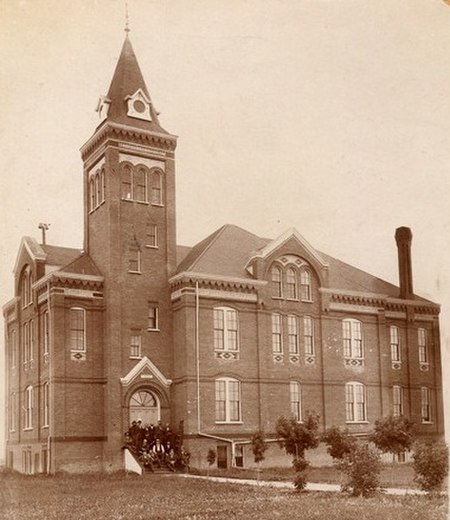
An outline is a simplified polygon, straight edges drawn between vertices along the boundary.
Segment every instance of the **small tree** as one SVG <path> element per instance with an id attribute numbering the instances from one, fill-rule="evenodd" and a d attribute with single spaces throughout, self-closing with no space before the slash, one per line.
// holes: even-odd
<path id="1" fill-rule="evenodd" d="M 317 447 L 319 443 L 319 436 L 318 432 L 319 418 L 318 414 L 311 412 L 307 412 L 304 422 L 299 422 L 293 417 L 288 418 L 284 417 L 280 417 L 276 424 L 276 431 L 281 446 L 285 449 L 286 453 L 293 456 L 293 463 L 296 473 L 294 484 L 297 490 L 301 490 L 305 488 L 306 484 L 306 470 L 309 464 L 305 459 L 305 450 L 312 449 Z"/>
<path id="2" fill-rule="evenodd" d="M 269 448 L 264 440 L 264 432 L 260 431 L 254 434 L 251 439 L 253 455 L 254 455 L 254 461 L 258 464 L 257 473 L 257 480 L 259 480 L 260 468 L 260 463 L 264 460 L 265 456 L 265 451 Z"/>
<path id="3" fill-rule="evenodd" d="M 379 486 L 379 475 L 382 468 L 380 453 L 368 445 L 356 444 L 352 448 L 350 452 L 345 455 L 338 463 L 338 468 L 347 475 L 348 481 L 344 489 L 352 489 L 352 495 L 357 496 L 361 495 L 365 497 L 369 496 L 374 493 Z"/>
<path id="4" fill-rule="evenodd" d="M 375 427 L 373 432 L 368 439 L 374 443 L 376 447 L 384 453 L 391 453 L 393 457 L 393 464 L 395 461 L 395 456 L 410 450 L 414 440 L 414 425 L 410 420 L 403 416 L 398 416 L 390 415 L 386 417 L 375 421 Z"/>
<path id="5" fill-rule="evenodd" d="M 208 477 L 209 475 L 210 469 L 213 464 L 215 463 L 216 457 L 216 452 L 214 449 L 210 448 L 208 451 L 206 459 L 209 465 L 208 468 Z"/>
<path id="6" fill-rule="evenodd" d="M 336 426 L 332 426 L 323 433 L 321 437 L 321 441 L 328 445 L 327 451 L 332 458 L 336 461 L 341 460 L 352 451 L 356 444 L 355 438 L 350 436 L 348 430 L 342 430 Z"/>
<path id="7" fill-rule="evenodd" d="M 448 473 L 449 465 L 448 459 L 449 454 L 447 445 L 442 441 L 431 443 L 432 442 L 425 443 L 423 442 L 415 444 L 413 454 L 413 466 L 415 474 L 414 479 L 419 485 L 421 489 L 430 493 L 438 491 Z"/>

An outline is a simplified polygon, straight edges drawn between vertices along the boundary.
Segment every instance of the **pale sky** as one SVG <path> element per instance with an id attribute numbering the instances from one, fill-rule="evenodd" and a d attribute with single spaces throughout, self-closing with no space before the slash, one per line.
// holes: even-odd
<path id="1" fill-rule="evenodd" d="M 132 43 L 164 129 L 179 136 L 176 158 L 178 244 L 192 245 L 226 223 L 236 224 L 263 237 L 275 237 L 294 226 L 314 247 L 391 282 L 398 283 L 395 229 L 400 226 L 412 227 L 414 287 L 417 294 L 442 304 L 441 323 L 444 364 L 449 363 L 450 343 L 450 7 L 440 0 L 128 0 Z M 7 302 L 13 295 L 12 271 L 21 237 L 28 234 L 40 240 L 39 222 L 51 222 L 48 243 L 82 248 L 82 165 L 79 149 L 92 134 L 99 119 L 94 111 L 99 96 L 106 94 L 124 38 L 124 0 L 1 0 L 0 69 L 1 206 L 0 301 Z"/>

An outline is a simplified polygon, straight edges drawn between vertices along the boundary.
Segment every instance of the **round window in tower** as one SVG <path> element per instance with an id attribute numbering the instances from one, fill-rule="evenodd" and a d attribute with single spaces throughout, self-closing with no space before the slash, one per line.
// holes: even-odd
<path id="1" fill-rule="evenodd" d="M 140 100 L 135 100 L 133 103 L 133 107 L 136 112 L 140 113 L 144 113 L 146 109 L 146 106 L 144 102 Z"/>

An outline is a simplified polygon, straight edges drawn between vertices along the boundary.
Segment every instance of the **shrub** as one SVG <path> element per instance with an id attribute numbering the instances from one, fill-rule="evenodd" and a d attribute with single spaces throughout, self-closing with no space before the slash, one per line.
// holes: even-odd
<path id="1" fill-rule="evenodd" d="M 447 445 L 441 440 L 440 442 L 416 443 L 413 454 L 413 466 L 415 474 L 414 479 L 418 484 L 422 490 L 429 492 L 438 491 L 448 473 L 448 458 L 449 454 Z"/>
<path id="2" fill-rule="evenodd" d="M 321 441 L 328 445 L 327 451 L 332 458 L 336 460 L 342 460 L 344 456 L 349 454 L 355 446 L 356 442 L 355 438 L 350 436 L 347 429 L 343 431 L 338 426 L 333 426 L 324 432 L 321 437 Z"/>
<path id="3" fill-rule="evenodd" d="M 344 456 L 342 460 L 338 463 L 338 468 L 342 470 L 347 476 L 348 480 L 343 489 L 352 489 L 352 495 L 357 496 L 361 495 L 365 497 L 372 495 L 379 486 L 379 475 L 381 471 L 381 458 L 379 452 L 368 445 L 360 445 L 356 444 L 349 453 Z"/>
<path id="4" fill-rule="evenodd" d="M 209 465 L 208 468 L 208 472 L 209 474 L 209 469 L 214 463 L 216 459 L 216 452 L 214 449 L 210 448 L 208 451 L 206 459 Z"/>
<path id="5" fill-rule="evenodd" d="M 252 449 L 255 463 L 259 463 L 264 460 L 265 456 L 264 454 L 268 447 L 264 440 L 264 433 L 261 431 L 255 433 L 252 437 L 251 441 L 252 445 Z"/>
<path id="6" fill-rule="evenodd" d="M 373 433 L 370 435 L 369 440 L 373 442 L 378 449 L 385 453 L 392 453 L 394 462 L 396 455 L 410 450 L 414 439 L 414 425 L 410 420 L 403 416 L 396 416 L 391 415 L 376 421 Z"/>

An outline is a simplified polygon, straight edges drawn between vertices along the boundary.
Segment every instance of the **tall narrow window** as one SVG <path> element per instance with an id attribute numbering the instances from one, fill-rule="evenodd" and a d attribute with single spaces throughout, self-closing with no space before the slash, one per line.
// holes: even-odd
<path id="1" fill-rule="evenodd" d="M 9 364 L 10 368 L 14 368 L 16 366 L 17 362 L 17 343 L 16 330 L 12 330 L 10 334 L 9 349 Z"/>
<path id="2" fill-rule="evenodd" d="M 428 423 L 432 421 L 431 417 L 430 394 L 430 389 L 426 387 L 421 387 L 421 418 L 423 423 Z"/>
<path id="3" fill-rule="evenodd" d="M 106 181 L 105 170 L 106 169 L 102 168 L 100 176 L 101 190 L 101 202 L 104 202 L 105 200 L 106 186 Z"/>
<path id="4" fill-rule="evenodd" d="M 101 202 L 101 190 L 100 177 L 98 171 L 95 175 L 95 194 L 96 192 L 95 199 L 95 207 L 99 206 Z"/>
<path id="5" fill-rule="evenodd" d="M 240 386 L 240 382 L 237 380 L 229 378 L 220 378 L 215 381 L 215 412 L 216 422 L 241 422 L 241 407 Z"/>
<path id="6" fill-rule="evenodd" d="M 149 303 L 148 316 L 148 329 L 151 330 L 159 330 L 159 311 L 158 306 L 152 303 L 150 305 Z"/>
<path id="7" fill-rule="evenodd" d="M 271 270 L 272 288 L 272 295 L 275 297 L 282 297 L 282 273 L 281 268 L 275 265 L 274 265 Z"/>
<path id="8" fill-rule="evenodd" d="M 394 362 L 400 362 L 400 353 L 399 332 L 398 327 L 394 326 L 390 326 L 390 341 L 391 357 L 391 361 Z"/>
<path id="9" fill-rule="evenodd" d="M 17 395 L 14 391 L 10 394 L 9 405 L 9 431 L 12 432 L 16 430 L 17 424 Z"/>
<path id="10" fill-rule="evenodd" d="M 300 274 L 301 296 L 302 301 L 312 301 L 311 279 L 311 275 L 309 271 L 305 269 L 302 269 Z"/>
<path id="11" fill-rule="evenodd" d="M 298 354 L 299 349 L 298 346 L 298 320 L 297 316 L 293 315 L 289 315 L 287 318 L 288 322 L 288 332 L 289 354 Z"/>
<path id="12" fill-rule="evenodd" d="M 122 170 L 121 179 L 121 195 L 122 199 L 128 200 L 132 200 L 132 184 L 131 180 L 132 176 L 132 170 L 129 165 L 125 165 Z"/>
<path id="13" fill-rule="evenodd" d="M 95 194 L 94 177 L 91 177 L 90 181 L 89 182 L 89 192 L 90 206 L 90 210 L 93 211 L 94 210 L 96 205 L 95 202 Z"/>
<path id="14" fill-rule="evenodd" d="M 28 356 L 29 354 L 29 332 L 28 328 L 29 328 L 28 322 L 27 322 L 23 324 L 22 335 L 22 360 L 24 364 L 30 360 Z"/>
<path id="15" fill-rule="evenodd" d="M 141 202 L 147 202 L 147 174 L 144 168 L 141 167 L 134 171 L 133 180 L 133 188 L 134 200 Z"/>
<path id="16" fill-rule="evenodd" d="M 428 363 L 429 360 L 428 355 L 427 332 L 425 329 L 419 327 L 418 332 L 418 336 L 419 358 L 419 362 L 424 364 Z"/>
<path id="17" fill-rule="evenodd" d="M 43 343 L 43 352 L 44 356 L 49 354 L 49 315 L 48 311 L 45 311 L 43 315 L 42 325 Z"/>
<path id="18" fill-rule="evenodd" d="M 137 247 L 133 245 L 129 249 L 128 256 L 129 254 L 128 261 L 128 272 L 133 273 L 141 273 L 141 252 L 138 247 Z"/>
<path id="19" fill-rule="evenodd" d="M 157 248 L 158 246 L 158 235 L 157 228 L 156 224 L 150 223 L 147 226 L 147 240 L 146 244 L 148 247 Z"/>
<path id="20" fill-rule="evenodd" d="M 343 322 L 343 342 L 344 356 L 347 358 L 353 358 L 360 359 L 363 357 L 362 338 L 362 325 L 359 321 L 352 319 L 344 319 Z"/>
<path id="21" fill-rule="evenodd" d="M 289 267 L 286 272 L 286 297 L 290 299 L 296 299 L 297 297 L 297 274 L 294 268 Z"/>
<path id="22" fill-rule="evenodd" d="M 43 386 L 43 427 L 48 427 L 49 425 L 49 385 L 47 381 Z"/>
<path id="23" fill-rule="evenodd" d="M 133 331 L 131 332 L 130 343 L 130 358 L 141 358 L 141 334 L 137 331 Z"/>
<path id="24" fill-rule="evenodd" d="M 32 429 L 32 421 L 33 399 L 33 386 L 28 386 L 25 391 L 24 416 L 24 430 Z"/>
<path id="25" fill-rule="evenodd" d="M 227 350 L 234 351 L 238 350 L 238 322 L 237 313 L 234 309 L 226 308 L 215 308 L 213 312 L 214 314 L 214 348 L 217 350 Z"/>
<path id="26" fill-rule="evenodd" d="M 277 314 L 272 314 L 272 349 L 274 353 L 282 353 L 282 328 L 281 324 L 282 322 L 281 315 Z"/>
<path id="27" fill-rule="evenodd" d="M 29 347 L 28 358 L 29 360 L 33 360 L 34 352 L 34 320 L 29 321 Z"/>
<path id="28" fill-rule="evenodd" d="M 314 324 L 313 319 L 309 316 L 304 316 L 303 321 L 303 335 L 304 341 L 305 355 L 310 356 L 315 356 L 314 337 Z"/>
<path id="29" fill-rule="evenodd" d="M 290 395 L 291 413 L 297 421 L 301 421 L 302 419 L 301 398 L 301 394 L 300 383 L 292 381 L 290 383 Z"/>
<path id="30" fill-rule="evenodd" d="M 70 349 L 73 351 L 86 351 L 85 328 L 85 310 L 81 308 L 70 308 Z"/>
<path id="31" fill-rule="evenodd" d="M 365 395 L 366 393 L 364 384 L 352 382 L 353 383 L 347 383 L 345 387 L 346 409 L 346 422 L 366 422 L 366 399 Z"/>
<path id="32" fill-rule="evenodd" d="M 151 204 L 156 205 L 163 205 L 162 188 L 162 180 L 163 180 L 161 172 L 157 170 L 153 170 L 152 175 L 151 198 Z"/>
<path id="33" fill-rule="evenodd" d="M 393 415 L 395 416 L 399 416 L 403 415 L 403 389 L 402 387 L 398 385 L 394 385 L 393 388 Z"/>

